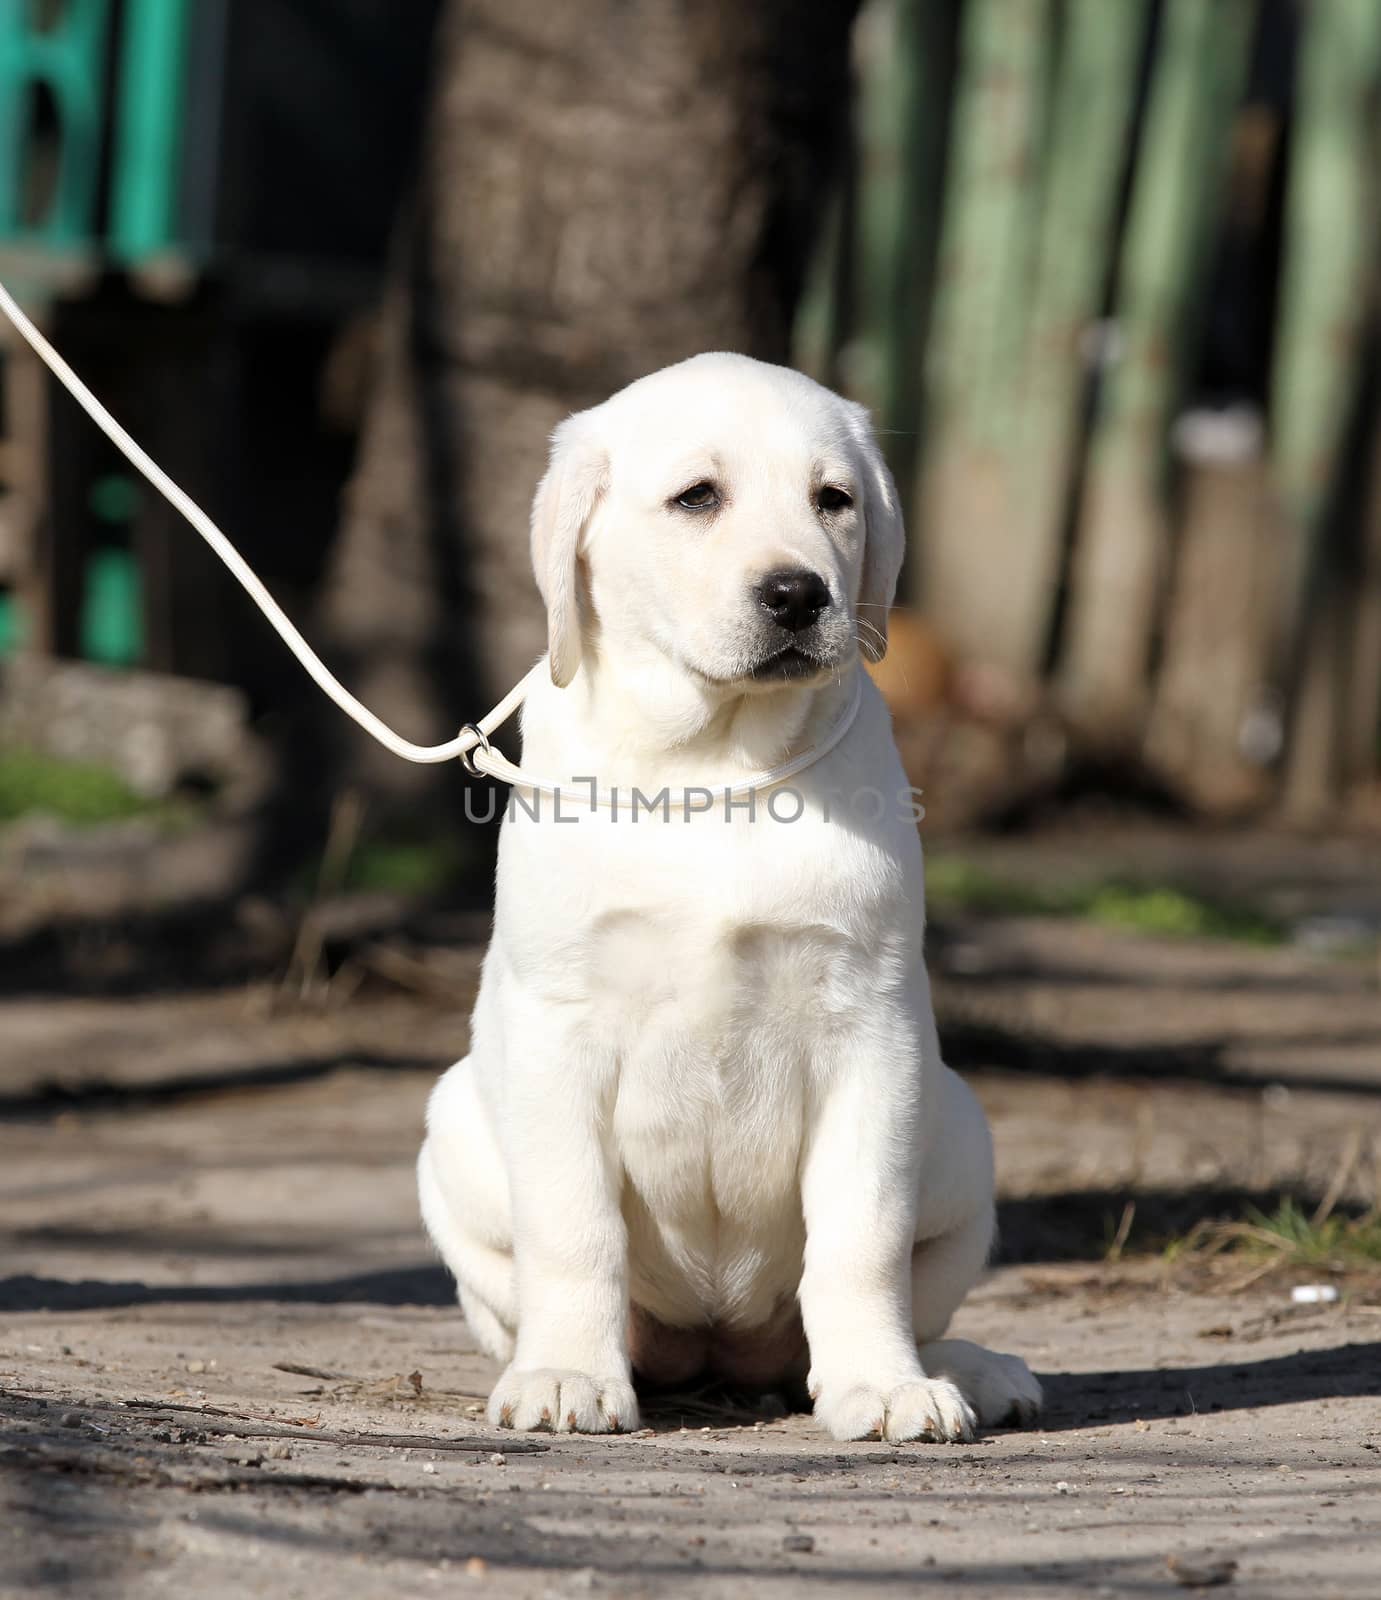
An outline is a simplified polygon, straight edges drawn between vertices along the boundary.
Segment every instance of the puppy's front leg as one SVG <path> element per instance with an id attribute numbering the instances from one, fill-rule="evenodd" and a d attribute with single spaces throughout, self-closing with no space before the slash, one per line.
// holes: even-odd
<path id="1" fill-rule="evenodd" d="M 620 1209 L 620 1170 L 608 1143 L 604 1099 L 611 1089 L 605 1074 L 574 1042 L 562 1049 L 560 1024 L 523 1030 L 540 1055 L 510 1051 L 504 1138 L 512 1205 L 518 1320 L 514 1356 L 489 1397 L 488 1418 L 494 1426 L 594 1433 L 634 1430 L 639 1422 L 627 1343 L 628 1305 L 627 1237 Z"/>
<path id="2" fill-rule="evenodd" d="M 820 1423 L 838 1440 L 877 1436 L 892 1442 L 923 1438 L 954 1441 L 974 1437 L 974 1414 L 953 1382 L 927 1378 L 918 1354 L 912 1318 L 910 1264 L 915 1235 L 920 1087 L 896 1055 L 883 1055 L 884 1045 L 875 1055 L 866 1049 L 842 1062 L 817 1115 L 802 1177 L 806 1243 L 800 1300 L 811 1360 L 809 1387 Z"/>

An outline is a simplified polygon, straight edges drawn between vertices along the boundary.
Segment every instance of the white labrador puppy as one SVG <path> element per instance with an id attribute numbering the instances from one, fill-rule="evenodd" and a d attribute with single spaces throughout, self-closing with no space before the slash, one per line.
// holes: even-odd
<path id="1" fill-rule="evenodd" d="M 977 1100 L 940 1059 L 925 963 L 922 852 L 885 705 L 864 676 L 861 710 L 843 741 L 777 795 L 726 803 L 723 790 L 811 745 L 845 713 L 862 674 L 859 652 L 880 655 L 904 543 L 896 496 L 864 411 L 797 373 L 734 355 L 710 353 L 650 376 L 559 426 L 533 511 L 532 556 L 548 612 L 550 680 L 529 698 L 524 720 L 524 767 L 652 797 L 669 787 L 671 811 L 510 812 L 500 840 L 495 928 L 473 1017 L 471 1051 L 436 1086 L 419 1163 L 421 1209 L 480 1346 L 506 1366 L 488 1405 L 493 1424 L 599 1433 L 638 1426 L 633 1378 L 679 1382 L 705 1369 L 754 1386 L 806 1376 L 818 1419 L 835 1438 L 970 1439 L 977 1425 L 1029 1420 L 1041 1391 L 1022 1360 L 939 1337 L 987 1258 L 995 1224 L 990 1136 Z"/>

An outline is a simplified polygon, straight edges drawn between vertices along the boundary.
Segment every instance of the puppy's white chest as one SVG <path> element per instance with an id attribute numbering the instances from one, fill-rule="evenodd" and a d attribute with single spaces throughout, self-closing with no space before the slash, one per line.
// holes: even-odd
<path id="1" fill-rule="evenodd" d="M 823 928 L 679 921 L 666 913 L 623 913 L 604 918 L 591 939 L 590 1019 L 618 1060 L 613 1132 L 623 1170 L 633 1272 L 640 1302 L 674 1318 L 690 1303 L 729 1320 L 761 1321 L 793 1287 L 801 1237 L 799 1165 L 811 1103 L 850 984 L 853 954 L 839 936 Z"/>
<path id="2" fill-rule="evenodd" d="M 692 1061 L 699 1065 L 690 1078 L 700 1088 L 714 1087 L 721 1102 L 781 1087 L 780 1074 L 790 1066 L 805 1072 L 821 1041 L 858 1009 L 863 960 L 843 934 L 821 925 L 780 926 L 764 921 L 728 921 L 707 916 L 647 910 L 618 910 L 598 917 L 588 937 L 583 1001 L 597 1042 L 617 1056 L 621 1083 L 673 1090 Z"/>

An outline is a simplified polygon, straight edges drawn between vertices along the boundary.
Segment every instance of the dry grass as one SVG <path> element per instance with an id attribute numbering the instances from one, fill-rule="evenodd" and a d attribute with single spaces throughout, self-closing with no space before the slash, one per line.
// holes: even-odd
<path id="1" fill-rule="evenodd" d="M 1294 1199 L 1286 1198 L 1268 1213 L 1248 1206 L 1240 1219 L 1203 1219 L 1182 1238 L 1168 1243 L 1162 1255 L 1169 1275 L 1180 1283 L 1212 1281 L 1213 1286 L 1233 1293 L 1269 1278 L 1329 1282 L 1365 1295 L 1381 1290 L 1381 1208 L 1374 1207 L 1362 1215 L 1347 1215 L 1320 1207 L 1311 1212 Z"/>

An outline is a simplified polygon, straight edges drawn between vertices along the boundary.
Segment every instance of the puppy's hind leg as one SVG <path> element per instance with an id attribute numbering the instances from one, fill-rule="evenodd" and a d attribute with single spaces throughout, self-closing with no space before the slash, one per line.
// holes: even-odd
<path id="1" fill-rule="evenodd" d="M 939 1338 L 985 1262 L 993 1234 L 991 1206 L 947 1234 L 917 1246 L 913 1255 L 912 1275 L 913 1317 L 922 1365 L 928 1377 L 949 1379 L 960 1391 L 983 1427 L 1029 1424 L 1039 1413 L 1042 1401 L 1041 1388 L 1022 1358 L 986 1349 L 967 1340 Z"/>
<path id="2" fill-rule="evenodd" d="M 427 1233 L 456 1281 L 458 1296 L 465 1320 L 482 1351 L 503 1364 L 512 1359 L 516 1324 L 516 1291 L 505 1178 L 474 1087 L 472 1070 L 468 1059 L 451 1068 L 434 1089 L 428 1111 L 428 1135 L 418 1158 L 419 1203 Z"/>
<path id="3" fill-rule="evenodd" d="M 925 1182 L 919 1214 L 919 1238 L 912 1255 L 912 1299 L 913 1321 L 921 1362 L 928 1377 L 948 1379 L 960 1390 L 982 1426 L 1025 1425 L 1036 1418 L 1043 1402 L 1039 1384 L 1021 1358 L 989 1350 L 969 1341 L 940 1337 L 988 1259 L 995 1233 L 990 1139 L 983 1114 L 967 1085 L 946 1070 L 954 1122 L 946 1123 L 955 1136 L 947 1141 L 946 1164 L 955 1163 L 949 1172 L 929 1175 Z M 967 1191 L 971 1203 L 957 1220 L 948 1215 L 942 1231 L 925 1238 L 927 1201 L 942 1195 L 946 1211 L 953 1213 L 955 1195 Z"/>

